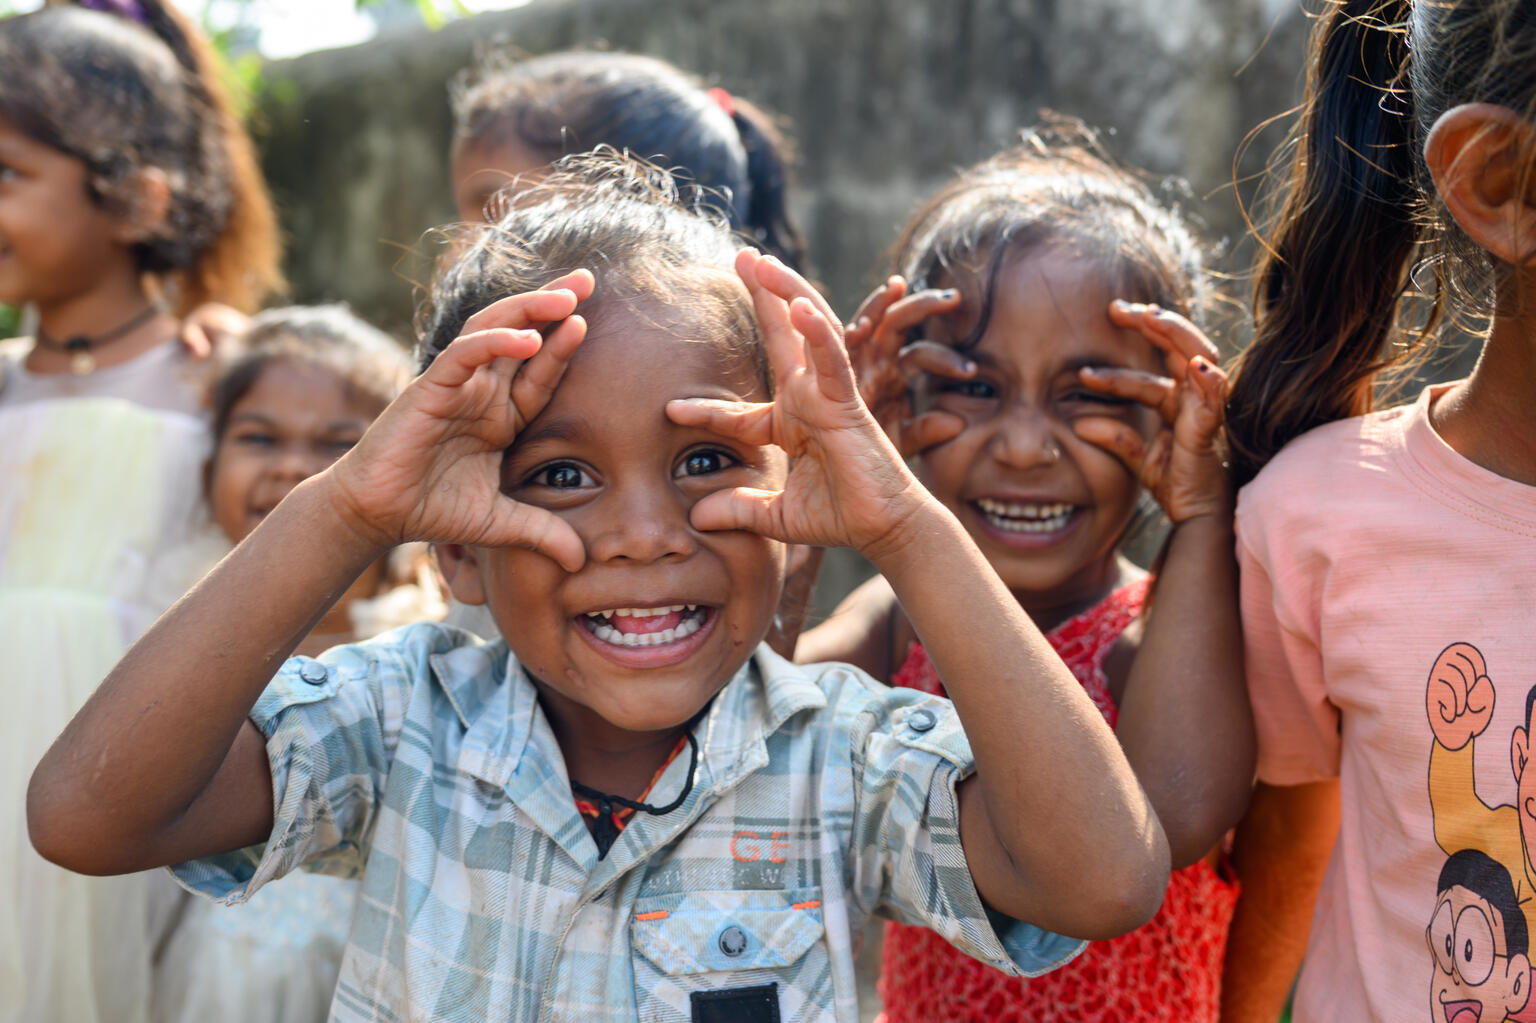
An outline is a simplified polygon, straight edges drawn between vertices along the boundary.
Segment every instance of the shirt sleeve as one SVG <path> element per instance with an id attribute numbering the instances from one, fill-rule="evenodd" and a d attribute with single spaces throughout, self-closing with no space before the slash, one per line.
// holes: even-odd
<path id="1" fill-rule="evenodd" d="M 1254 715 L 1258 747 L 1257 774 L 1260 781 L 1275 786 L 1299 785 L 1338 777 L 1341 745 L 1339 710 L 1328 698 L 1321 653 L 1315 633 L 1306 623 L 1316 615 L 1304 565 L 1283 576 L 1272 571 L 1269 539 L 1252 515 L 1238 515 L 1237 557 L 1240 575 L 1240 601 L 1245 650 L 1245 672 Z"/>
<path id="2" fill-rule="evenodd" d="M 852 849 L 855 896 L 881 915 L 934 931 L 959 950 L 1012 976 L 1034 976 L 1053 970 L 1076 956 L 1086 944 L 998 914 L 985 907 L 974 885 L 960 841 L 957 784 L 974 772 L 974 757 L 950 702 L 909 689 L 882 690 L 859 717 L 851 747 L 854 803 Z"/>
<path id="3" fill-rule="evenodd" d="M 266 738 L 274 799 L 272 832 L 265 844 L 173 865 L 169 869 L 186 888 L 228 904 L 242 903 L 263 886 L 301 866 L 308 870 L 343 877 L 360 876 L 400 730 L 410 677 L 403 659 L 382 644 L 359 644 L 331 649 L 317 659 L 296 656 L 285 663 L 248 715 Z"/>

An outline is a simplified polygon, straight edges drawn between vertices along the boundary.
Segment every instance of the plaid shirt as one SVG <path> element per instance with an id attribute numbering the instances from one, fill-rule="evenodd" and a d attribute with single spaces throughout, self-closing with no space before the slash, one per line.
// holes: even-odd
<path id="1" fill-rule="evenodd" d="M 574 803 L 561 754 L 530 684 L 503 642 L 484 643 L 452 628 L 424 623 L 285 665 L 250 713 L 268 739 L 276 815 L 266 845 L 177 865 L 173 872 L 192 890 L 235 904 L 295 867 L 364 878 L 330 1018 L 342 1021 L 623 1020 L 858 1021 L 854 960 L 856 938 L 871 912 L 931 928 L 968 953 L 1014 975 L 1042 973 L 1073 957 L 1083 944 L 988 912 L 980 903 L 960 845 L 955 784 L 973 769 L 970 749 L 948 702 L 911 690 L 891 690 L 846 665 L 795 666 L 763 647 L 721 691 L 696 729 L 701 748 L 696 784 L 681 808 L 663 816 L 637 815 L 602 861 Z M 667 802 L 682 790 L 689 757 L 676 757 L 652 789 Z"/>

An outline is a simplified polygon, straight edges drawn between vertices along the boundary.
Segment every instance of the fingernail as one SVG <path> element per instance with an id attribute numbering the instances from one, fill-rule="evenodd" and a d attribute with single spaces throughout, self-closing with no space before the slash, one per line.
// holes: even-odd
<path id="1" fill-rule="evenodd" d="M 945 300 L 950 300 L 957 296 L 957 290 L 953 288 L 942 290 L 940 297 Z"/>
<path id="2" fill-rule="evenodd" d="M 1197 370 L 1202 373 L 1210 373 L 1213 368 L 1207 361 L 1200 357 L 1196 357 L 1195 361 Z"/>
<path id="3" fill-rule="evenodd" d="M 1088 376 L 1098 376 L 1100 371 L 1093 367 L 1082 367 L 1079 371 L 1081 375 Z"/>
<path id="4" fill-rule="evenodd" d="M 972 361 L 966 361 L 962 363 L 962 370 L 967 373 L 973 373 L 977 371 L 978 367 L 976 363 Z"/>
<path id="5" fill-rule="evenodd" d="M 1117 298 L 1112 301 L 1112 305 L 1119 310 L 1129 310 L 1132 308 L 1132 304 L 1125 300 Z"/>

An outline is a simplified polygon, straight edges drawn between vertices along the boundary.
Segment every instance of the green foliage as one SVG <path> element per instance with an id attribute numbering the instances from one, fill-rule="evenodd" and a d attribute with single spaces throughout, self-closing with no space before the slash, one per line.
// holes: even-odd
<path id="1" fill-rule="evenodd" d="M 0 304 L 0 340 L 15 336 L 19 332 L 20 318 L 20 309 L 12 306 Z"/>

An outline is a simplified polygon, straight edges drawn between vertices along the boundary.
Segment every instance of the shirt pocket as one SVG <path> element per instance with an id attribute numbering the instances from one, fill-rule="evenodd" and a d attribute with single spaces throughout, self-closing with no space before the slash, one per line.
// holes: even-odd
<path id="1" fill-rule="evenodd" d="M 703 1017 L 695 993 L 710 992 L 715 1007 L 723 993 L 742 990 L 744 997 L 762 998 L 764 987 L 773 984 L 778 1007 L 780 1021 L 832 1019 L 833 986 L 819 894 L 811 890 L 694 892 L 638 898 L 630 927 L 637 1006 L 641 1020 L 688 1021 Z"/>

